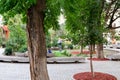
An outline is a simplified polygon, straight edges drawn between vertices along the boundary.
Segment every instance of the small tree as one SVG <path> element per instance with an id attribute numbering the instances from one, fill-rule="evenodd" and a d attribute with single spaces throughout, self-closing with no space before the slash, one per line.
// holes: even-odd
<path id="1" fill-rule="evenodd" d="M 64 8 L 62 9 L 65 9 L 66 23 L 69 30 L 70 32 L 70 30 L 74 33 L 76 33 L 80 31 L 82 32 L 82 30 L 86 30 L 84 31 L 86 35 L 87 33 L 87 36 L 85 35 L 87 44 L 90 45 L 90 64 L 92 75 L 93 78 L 94 76 L 93 70 L 92 59 L 92 54 L 94 50 L 93 45 L 97 44 L 98 43 L 102 43 L 102 33 L 103 29 L 101 28 L 103 28 L 101 24 L 101 17 L 102 7 L 103 7 L 102 5 L 103 1 L 99 0 L 74 0 L 76 1 L 72 1 L 68 2 L 67 0 L 67 5 L 64 5 Z M 65 3 L 66 3 L 66 1 L 64 2 Z"/>

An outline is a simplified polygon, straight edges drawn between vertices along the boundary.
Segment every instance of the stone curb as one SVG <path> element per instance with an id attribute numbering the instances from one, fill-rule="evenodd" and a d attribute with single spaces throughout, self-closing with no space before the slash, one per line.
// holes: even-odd
<path id="1" fill-rule="evenodd" d="M 29 58 L 27 57 L 20 57 L 8 56 L 0 56 L 0 62 L 7 62 L 20 63 L 29 63 Z"/>
<path id="2" fill-rule="evenodd" d="M 83 57 L 49 57 L 51 58 L 47 58 L 47 62 L 50 63 L 72 63 L 81 62 L 85 62 L 85 58 Z M 27 57 L 23 57 L 9 56 L 0 56 L 0 62 L 5 62 L 18 63 L 29 63 L 29 58 Z"/>

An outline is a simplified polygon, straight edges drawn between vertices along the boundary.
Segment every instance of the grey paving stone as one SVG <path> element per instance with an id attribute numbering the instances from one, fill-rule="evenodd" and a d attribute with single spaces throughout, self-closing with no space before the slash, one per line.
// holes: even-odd
<path id="1" fill-rule="evenodd" d="M 76 63 L 72 64 L 74 63 L 70 64 L 47 64 L 49 76 L 50 76 L 50 80 L 73 80 L 73 75 L 77 73 L 83 72 L 90 71 L 89 62 L 88 60 L 86 63 Z M 22 63 L 1 63 L 0 61 L 0 80 L 30 80 L 30 74 L 29 67 L 29 63 L 26 64 Z M 101 72 L 110 74 L 115 76 L 119 79 L 117 80 L 120 80 L 120 63 L 119 61 L 115 62 L 117 61 L 94 61 L 93 63 L 94 67 L 94 71 L 97 72 Z"/>
<path id="2" fill-rule="evenodd" d="M 47 64 L 48 71 L 50 79 L 51 80 L 73 80 L 73 75 L 77 73 L 83 72 L 87 72 L 90 71 L 89 60 L 88 60 L 84 63 L 78 63 L 62 64 Z M 29 67 L 29 63 L 8 63 L 0 62 L 0 80 L 30 80 L 30 74 Z M 110 74 L 116 76 L 118 80 L 120 80 L 120 61 L 93 61 L 94 71 L 97 72 L 101 72 Z"/>

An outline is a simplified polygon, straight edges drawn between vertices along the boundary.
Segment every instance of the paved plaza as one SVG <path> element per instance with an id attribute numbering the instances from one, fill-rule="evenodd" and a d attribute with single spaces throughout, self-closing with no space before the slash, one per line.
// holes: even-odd
<path id="1" fill-rule="evenodd" d="M 49 76 L 50 76 L 50 80 L 75 80 L 72 78 L 74 74 L 87 71 L 90 71 L 89 62 L 89 61 L 84 62 L 86 63 L 79 63 L 63 64 L 47 64 L 48 68 Z M 29 64 L 30 63 L 6 63 L 0 62 L 0 80 L 30 80 Z M 120 80 L 120 61 L 95 61 L 93 62 L 94 64 L 94 71 L 106 73 L 111 74 L 117 77 L 118 80 Z"/>
<path id="2" fill-rule="evenodd" d="M 89 60 L 84 61 L 86 62 L 80 63 L 71 63 L 61 64 L 63 63 L 59 64 L 47 64 L 48 68 L 48 72 L 49 74 L 50 80 L 74 80 L 73 77 L 74 74 L 82 72 L 86 72 L 90 71 L 89 62 Z M 29 67 L 29 63 L 14 63 L 0 62 L 0 80 L 30 80 L 30 74 Z M 115 76 L 115 78 L 116 76 L 118 80 L 120 80 L 120 61 L 93 61 L 94 69 L 95 72 L 101 72 L 110 74 Z M 1 51 L 0 53 L 2 53 L 3 50 L 0 50 Z M 0 55 L 0 57 L 1 56 L 3 55 Z"/>

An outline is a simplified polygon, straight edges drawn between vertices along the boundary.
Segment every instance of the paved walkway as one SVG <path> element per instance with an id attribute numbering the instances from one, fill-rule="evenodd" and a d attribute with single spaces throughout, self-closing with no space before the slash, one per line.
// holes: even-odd
<path id="1" fill-rule="evenodd" d="M 82 72 L 90 71 L 89 62 L 87 59 L 86 62 L 82 63 L 78 63 L 64 64 L 47 64 L 48 68 L 48 72 L 49 74 L 50 80 L 74 80 L 73 77 L 74 74 Z M 0 62 L 0 80 L 30 80 L 30 76 L 29 73 L 30 75 L 29 68 L 29 63 L 8 63 Z M 112 75 L 116 76 L 118 80 L 120 80 L 120 61 L 93 61 L 94 67 L 94 71 L 99 72 L 107 73 Z M 0 53 L 3 53 L 2 52 L 2 51 L 0 48 Z M 0 54 L 0 55 L 1 57 L 2 55 Z"/>
<path id="2" fill-rule="evenodd" d="M 87 71 L 90 71 L 89 63 L 88 61 L 84 63 L 67 64 L 48 64 L 47 67 L 48 65 L 48 70 L 50 78 L 50 80 L 73 80 L 73 78 L 72 78 L 74 74 Z M 29 64 L 27 63 L 28 64 L 12 63 L 1 63 L 0 61 L 0 80 L 30 80 Z M 116 76 L 118 80 L 120 80 L 120 62 L 118 61 L 119 62 L 113 61 L 94 61 L 94 71 L 106 73 Z"/>

